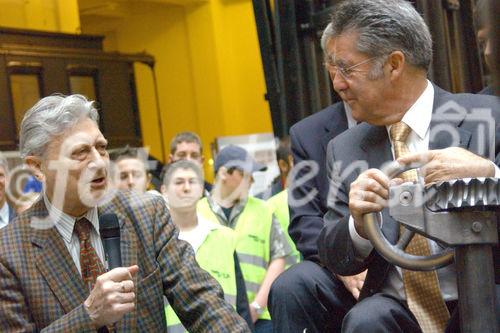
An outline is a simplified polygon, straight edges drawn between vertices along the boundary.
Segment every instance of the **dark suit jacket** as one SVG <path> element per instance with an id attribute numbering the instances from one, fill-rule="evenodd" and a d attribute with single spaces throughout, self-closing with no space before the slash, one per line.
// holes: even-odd
<path id="1" fill-rule="evenodd" d="M 223 299 L 222 290 L 215 280 L 196 264 L 192 248 L 187 242 L 177 240 L 177 232 L 162 197 L 119 192 L 112 202 L 101 208 L 99 213 L 116 213 L 120 222 L 122 266 L 139 265 L 139 271 L 134 281 L 136 288 L 136 309 L 117 323 L 117 332 L 166 332 L 166 327 L 163 296 L 165 295 L 186 328 L 193 332 L 249 332 L 246 324 Z M 47 210 L 42 199 L 8 226 L 0 231 L 0 332 L 95 332 L 90 325 L 90 320 L 82 304 L 89 294 L 63 241 L 55 227 L 47 229 L 38 229 L 31 226 L 36 217 L 47 217 Z"/>
<path id="2" fill-rule="evenodd" d="M 354 247 L 349 233 L 348 222 L 350 214 L 348 208 L 348 196 L 351 184 L 363 170 L 356 170 L 350 173 L 344 172 L 349 165 L 358 160 L 367 162 L 366 168 L 379 168 L 385 163 L 393 160 L 389 140 L 385 126 L 374 126 L 364 123 L 339 136 L 328 145 L 328 169 L 331 174 L 332 185 L 335 191 L 331 191 L 328 200 L 328 212 L 325 216 L 325 225 L 319 238 L 318 244 L 321 261 L 334 273 L 342 275 L 353 275 L 359 273 L 368 268 L 368 273 L 359 299 L 372 295 L 380 289 L 390 267 L 389 263 L 374 250 L 365 260 L 360 261 L 355 258 Z M 434 111 L 440 106 L 446 104 L 450 110 L 460 105 L 468 109 L 475 108 L 491 108 L 496 122 L 495 154 L 499 154 L 500 149 L 499 115 L 500 109 L 499 99 L 495 97 L 466 94 L 451 94 L 435 86 Z M 469 114 L 460 112 L 457 118 L 446 122 L 457 130 L 460 139 L 458 145 L 478 154 L 479 140 L 477 121 Z M 429 149 L 439 149 L 451 147 L 452 138 L 438 128 L 435 123 L 431 122 L 430 142 Z M 394 244 L 399 237 L 398 224 L 388 215 L 388 210 L 384 208 L 382 231 L 387 239 Z M 434 112 L 433 121 L 437 118 Z M 490 138 L 495 136 L 492 132 Z M 497 155 L 497 165 L 499 160 Z"/>
<path id="3" fill-rule="evenodd" d="M 297 207 L 290 204 L 290 218 L 289 233 L 304 258 L 308 260 L 319 261 L 317 245 L 317 240 L 323 225 L 323 215 L 327 212 L 326 201 L 328 193 L 328 183 L 325 166 L 327 145 L 330 140 L 347 129 L 348 125 L 343 103 L 337 103 L 304 119 L 292 126 L 290 130 L 291 148 L 295 166 L 302 161 L 313 161 L 317 163 L 319 168 L 318 174 L 302 183 L 304 174 L 310 172 L 310 168 L 304 168 L 292 181 L 289 187 L 289 198 L 301 199 L 311 192 L 316 193 L 306 204 Z"/>

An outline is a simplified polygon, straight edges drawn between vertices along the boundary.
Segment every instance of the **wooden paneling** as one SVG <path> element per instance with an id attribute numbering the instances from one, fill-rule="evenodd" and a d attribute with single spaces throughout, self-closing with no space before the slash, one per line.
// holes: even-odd
<path id="1" fill-rule="evenodd" d="M 0 150 L 16 150 L 16 134 L 13 107 L 11 103 L 10 92 L 6 66 L 6 60 L 4 56 L 0 56 Z"/>
<path id="2" fill-rule="evenodd" d="M 17 150 L 18 138 L 18 132 L 13 114 L 13 106 L 10 86 L 8 77 L 11 72 L 26 72 L 31 73 L 36 69 L 41 79 L 41 95 L 46 96 L 56 93 L 68 95 L 70 91 L 69 76 L 76 74 L 92 75 L 95 81 L 97 106 L 101 117 L 100 125 L 103 132 L 110 142 L 110 148 L 127 145 L 140 146 L 142 142 L 137 106 L 133 68 L 134 61 L 140 61 L 150 65 L 154 64 L 154 60 L 151 56 L 143 55 L 109 54 L 102 51 L 102 37 L 96 36 L 86 36 L 26 31 L 15 29 L 0 29 L 0 150 Z"/>

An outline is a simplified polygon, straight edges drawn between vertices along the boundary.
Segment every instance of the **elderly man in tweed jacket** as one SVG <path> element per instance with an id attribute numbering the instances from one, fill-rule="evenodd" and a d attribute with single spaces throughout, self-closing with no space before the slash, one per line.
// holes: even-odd
<path id="1" fill-rule="evenodd" d="M 110 191 L 108 170 L 109 158 L 106 149 L 106 142 L 97 125 L 97 111 L 83 96 L 53 96 L 42 99 L 27 113 L 21 126 L 20 145 L 22 156 L 38 177 L 44 180 L 44 195 L 33 207 L 18 217 L 16 221 L 0 231 L 0 332 L 101 332 L 105 331 L 128 332 L 166 332 L 163 296 L 167 298 L 186 328 L 192 332 L 250 332 L 246 324 L 224 300 L 220 286 L 196 264 L 193 251 L 189 244 L 177 239 L 177 232 L 162 198 L 128 192 L 122 193 Z M 104 257 L 102 242 L 99 236 L 98 215 L 111 212 L 117 215 L 120 225 L 122 266 L 96 276 L 91 270 L 103 267 Z M 90 231 L 84 239 L 76 227 L 83 219 Z M 93 255 L 92 260 L 85 256 L 82 248 Z M 95 276 L 92 281 L 87 280 L 89 274 Z M 86 266 L 93 261 L 96 265 Z"/>

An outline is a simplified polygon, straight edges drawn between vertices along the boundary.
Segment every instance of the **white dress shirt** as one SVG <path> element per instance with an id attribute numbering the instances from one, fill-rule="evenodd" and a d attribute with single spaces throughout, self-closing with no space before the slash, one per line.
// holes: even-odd
<path id="1" fill-rule="evenodd" d="M 428 81 L 427 86 L 423 93 L 406 113 L 402 119 L 412 130 L 408 137 L 406 142 L 410 152 L 424 152 L 428 150 L 429 144 L 429 131 L 432 115 L 434 96 L 434 89 L 432 84 Z M 456 274 L 455 265 L 453 264 L 437 270 L 438 279 L 442 296 L 445 301 L 457 300 L 458 296 L 456 281 Z M 401 300 L 406 300 L 406 296 L 402 278 L 402 270 L 398 267 L 392 266 L 385 281 L 381 292 L 389 294 Z M 349 229 L 350 235 L 353 241 L 358 259 L 362 260 L 368 256 L 373 248 L 370 241 L 361 237 L 356 231 L 353 219 L 351 215 L 349 222 Z M 444 251 L 442 247 L 432 240 L 428 240 L 431 253 L 434 254 Z M 394 150 L 391 143 L 391 148 L 394 159 Z M 388 134 L 391 126 L 386 126 Z"/>
<path id="2" fill-rule="evenodd" d="M 205 240 L 207 238 L 211 231 L 221 227 L 221 226 L 211 222 L 203 218 L 202 216 L 198 215 L 198 222 L 197 226 L 192 229 L 188 231 L 180 231 L 178 238 L 187 242 L 192 246 L 195 253 L 196 253 Z"/>
<path id="3" fill-rule="evenodd" d="M 90 236 L 91 244 L 94 248 L 98 256 L 103 263 L 105 268 L 107 269 L 102 241 L 99 232 L 99 224 L 97 207 L 90 208 L 84 215 L 76 218 L 61 211 L 52 205 L 44 193 L 43 197 L 46 207 L 53 221 L 55 221 L 55 226 L 62 238 L 78 270 L 81 275 L 80 256 L 80 243 L 77 235 L 74 231 L 74 227 L 76 220 L 85 217 L 90 221 L 93 227 Z"/>
<path id="4" fill-rule="evenodd" d="M 9 207 L 6 201 L 4 204 L 0 209 L 0 229 L 7 226 L 9 222 Z"/>

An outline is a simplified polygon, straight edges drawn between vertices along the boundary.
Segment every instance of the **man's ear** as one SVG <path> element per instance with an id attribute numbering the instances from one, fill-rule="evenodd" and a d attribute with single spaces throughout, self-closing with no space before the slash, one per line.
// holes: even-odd
<path id="1" fill-rule="evenodd" d="M 391 79 L 397 79 L 401 76 L 406 64 L 406 62 L 405 55 L 400 51 L 393 51 L 388 57 L 387 63 L 389 64 L 389 68 Z"/>
<path id="2" fill-rule="evenodd" d="M 160 187 L 160 191 L 164 196 L 167 190 L 166 186 L 163 184 L 161 184 Z"/>
<path id="3" fill-rule="evenodd" d="M 41 159 L 36 156 L 30 155 L 25 158 L 25 163 L 30 169 L 31 170 L 38 181 L 43 181 L 44 177 L 43 173 L 41 169 Z"/>
<path id="4" fill-rule="evenodd" d="M 148 189 L 151 184 L 152 178 L 152 174 L 148 172 L 147 175 L 147 183 L 146 185 L 148 186 L 146 186 Z"/>
<path id="5" fill-rule="evenodd" d="M 169 164 L 173 162 L 173 155 L 171 154 L 169 154 L 168 161 L 167 165 L 168 164 Z"/>

